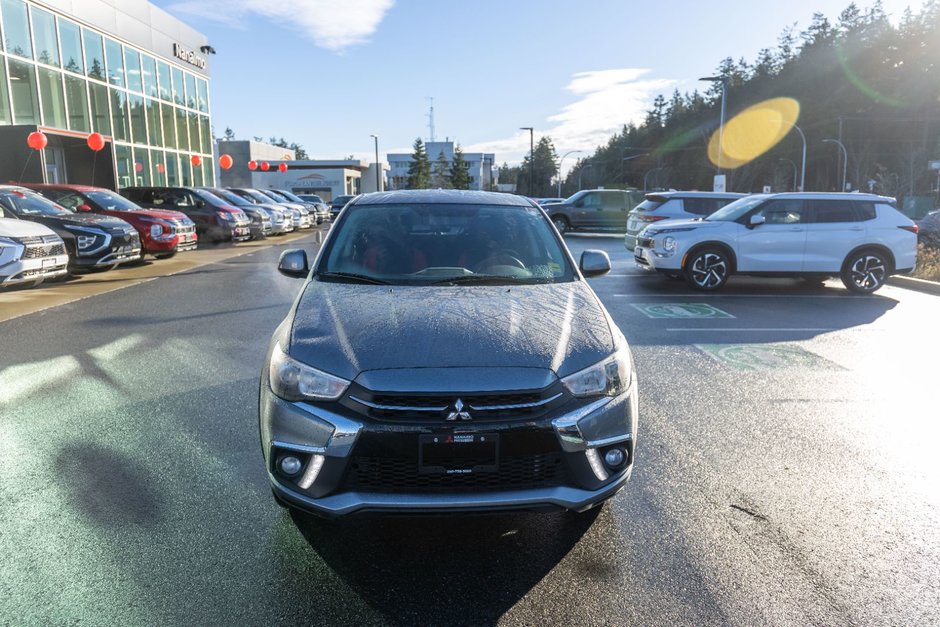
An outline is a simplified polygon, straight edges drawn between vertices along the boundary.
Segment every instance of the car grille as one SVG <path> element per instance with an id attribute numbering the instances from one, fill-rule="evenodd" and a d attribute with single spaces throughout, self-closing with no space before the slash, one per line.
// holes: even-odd
<path id="1" fill-rule="evenodd" d="M 646 248 L 652 248 L 654 243 L 652 238 L 637 238 L 637 245 Z"/>
<path id="2" fill-rule="evenodd" d="M 527 489 L 553 487 L 566 483 L 567 474 L 561 453 L 544 453 L 540 454 L 499 458 L 498 471 L 456 475 L 434 474 L 419 474 L 417 461 L 410 459 L 357 456 L 351 458 L 343 486 L 343 491 L 416 493 L 429 492 L 464 492 Z"/>
<path id="3" fill-rule="evenodd" d="M 195 232 L 195 226 L 193 222 L 189 221 L 185 222 L 181 220 L 174 220 L 170 219 L 172 220 L 167 220 L 174 226 L 174 233 L 179 234 L 186 234 Z"/>
<path id="4" fill-rule="evenodd" d="M 41 236 L 22 237 L 17 240 L 25 246 L 23 257 L 25 259 L 42 258 L 52 256 L 65 254 L 64 242 L 56 235 L 46 235 Z"/>
<path id="5" fill-rule="evenodd" d="M 448 417 L 455 412 L 458 399 L 464 412 L 468 412 L 472 421 L 520 420 L 538 418 L 563 402 L 565 397 L 558 383 L 541 390 L 504 391 L 489 393 L 419 393 L 407 394 L 374 392 L 359 386 L 352 386 L 341 404 L 358 413 L 380 421 L 419 423 L 438 423 L 448 421 Z M 465 420 L 465 417 L 455 418 L 455 421 Z"/>

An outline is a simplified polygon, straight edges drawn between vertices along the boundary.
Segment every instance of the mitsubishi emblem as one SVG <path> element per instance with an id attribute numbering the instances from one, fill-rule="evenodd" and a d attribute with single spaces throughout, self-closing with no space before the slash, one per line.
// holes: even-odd
<path id="1" fill-rule="evenodd" d="M 454 410 L 449 413 L 446 418 L 447 421 L 466 420 L 472 420 L 472 417 L 470 413 L 464 410 L 464 405 L 461 399 L 458 398 L 453 406 Z"/>

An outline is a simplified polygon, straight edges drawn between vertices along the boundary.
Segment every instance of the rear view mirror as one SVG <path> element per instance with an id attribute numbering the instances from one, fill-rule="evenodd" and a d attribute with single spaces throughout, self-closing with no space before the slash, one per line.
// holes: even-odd
<path id="1" fill-rule="evenodd" d="M 290 249 L 283 252 L 280 256 L 278 264 L 278 269 L 281 274 L 293 278 L 304 278 L 308 275 L 309 271 L 308 259 L 305 251 L 301 249 Z"/>
<path id="2" fill-rule="evenodd" d="M 582 274 L 586 277 L 593 277 L 602 275 L 608 273 L 611 269 L 611 263 L 608 255 L 605 251 L 599 250 L 585 250 L 581 256 L 579 266 Z"/>

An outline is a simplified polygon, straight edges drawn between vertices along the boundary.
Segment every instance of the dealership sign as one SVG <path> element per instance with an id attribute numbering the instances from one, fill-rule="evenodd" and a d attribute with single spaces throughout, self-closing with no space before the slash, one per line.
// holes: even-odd
<path id="1" fill-rule="evenodd" d="M 174 42 L 173 47 L 173 53 L 175 57 L 199 68 L 200 69 L 206 69 L 207 63 L 206 58 L 199 55 L 194 51 L 186 48 L 180 44 Z"/>

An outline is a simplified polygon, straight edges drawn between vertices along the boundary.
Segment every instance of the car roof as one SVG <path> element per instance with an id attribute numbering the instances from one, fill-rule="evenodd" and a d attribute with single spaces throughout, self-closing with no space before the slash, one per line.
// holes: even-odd
<path id="1" fill-rule="evenodd" d="M 646 199 L 655 198 L 709 198 L 736 199 L 748 195 L 743 193 L 721 192 L 695 191 L 664 191 L 662 192 L 649 192 L 645 194 Z"/>
<path id="2" fill-rule="evenodd" d="M 520 206 L 531 207 L 533 202 L 524 197 L 506 193 L 462 190 L 438 190 L 403 190 L 371 193 L 360 195 L 355 202 L 356 206 L 365 205 L 411 203 L 436 204 L 463 204 Z"/>
<path id="3" fill-rule="evenodd" d="M 784 192 L 773 194 L 766 194 L 761 196 L 768 198 L 781 199 L 804 199 L 857 200 L 877 201 L 889 203 L 894 203 L 897 201 L 893 198 L 875 194 L 854 192 Z"/>
<path id="4" fill-rule="evenodd" d="M 22 185 L 31 189 L 69 190 L 70 191 L 84 192 L 101 191 L 116 193 L 111 190 L 106 188 L 79 184 L 60 184 L 24 183 Z"/>

